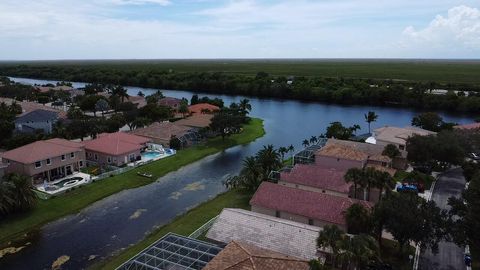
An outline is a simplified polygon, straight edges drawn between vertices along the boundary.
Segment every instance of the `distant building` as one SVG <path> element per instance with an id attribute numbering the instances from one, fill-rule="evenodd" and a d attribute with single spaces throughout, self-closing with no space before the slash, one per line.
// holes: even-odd
<path id="1" fill-rule="evenodd" d="M 450 92 L 456 94 L 454 95 L 459 95 L 459 93 L 463 93 L 464 96 L 469 96 L 469 91 L 452 90 L 442 89 L 429 89 L 431 90 L 427 90 L 427 93 L 435 95 L 446 95 Z"/>
<path id="2" fill-rule="evenodd" d="M 376 144 L 385 146 L 389 144 L 395 145 L 400 150 L 406 150 L 406 143 L 409 138 L 415 135 L 424 136 L 433 135 L 437 134 L 434 132 L 416 127 L 406 127 L 402 128 L 398 127 L 384 126 L 386 127 L 379 128 L 374 130 L 374 135 Z"/>
<path id="3" fill-rule="evenodd" d="M 213 115 L 211 114 L 195 114 L 191 116 L 174 122 L 176 125 L 189 127 L 192 128 L 197 128 L 199 129 L 209 127 L 210 124 L 213 117 Z"/>
<path id="4" fill-rule="evenodd" d="M 170 107 L 172 109 L 176 111 L 178 111 L 179 108 L 183 100 L 171 97 L 165 97 L 159 100 L 158 101 L 158 105 Z"/>
<path id="5" fill-rule="evenodd" d="M 59 116 L 58 112 L 47 110 L 38 109 L 20 116 L 15 120 L 15 130 L 20 133 L 33 133 L 39 130 L 46 134 L 52 133 L 53 128 L 55 124 L 58 120 Z"/>
<path id="6" fill-rule="evenodd" d="M 208 113 L 212 113 L 221 109 L 217 106 L 207 103 L 197 103 L 199 104 L 192 105 L 188 107 L 190 113 L 196 115 Z"/>
<path id="7" fill-rule="evenodd" d="M 116 132 L 114 133 L 103 133 L 98 135 L 96 139 L 85 142 L 85 147 L 87 160 L 88 160 L 97 164 L 106 165 L 121 166 L 141 159 L 141 152 L 147 147 L 147 143 L 153 141 L 149 138 L 121 132 Z"/>
<path id="8" fill-rule="evenodd" d="M 50 181 L 70 175 L 81 168 L 85 166 L 85 149 L 83 144 L 62 139 L 56 138 L 42 141 L 37 141 L 32 143 L 3 153 L 2 162 L 9 164 L 5 171 L 7 173 L 16 173 L 30 177 L 34 184 L 40 184 L 46 181 Z"/>
<path id="9" fill-rule="evenodd" d="M 197 143 L 200 139 L 200 135 L 191 127 L 186 126 L 177 124 L 178 120 L 177 122 L 156 122 L 148 126 L 143 128 L 139 128 L 132 131 L 129 133 L 133 134 L 151 139 L 155 143 L 160 144 L 164 146 L 170 146 L 170 141 L 173 135 L 174 136 L 179 139 L 183 147 L 193 144 Z"/>

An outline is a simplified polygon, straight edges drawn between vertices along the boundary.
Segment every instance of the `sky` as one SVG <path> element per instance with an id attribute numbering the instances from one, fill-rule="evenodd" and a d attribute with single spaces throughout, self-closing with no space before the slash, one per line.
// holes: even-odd
<path id="1" fill-rule="evenodd" d="M 98 59 L 160 59 L 221 58 L 437 58 L 442 59 L 459 58 L 480 59 L 480 0 L 471 1 L 439 0 L 227 0 L 22 0 L 0 0 L 0 60 Z"/>

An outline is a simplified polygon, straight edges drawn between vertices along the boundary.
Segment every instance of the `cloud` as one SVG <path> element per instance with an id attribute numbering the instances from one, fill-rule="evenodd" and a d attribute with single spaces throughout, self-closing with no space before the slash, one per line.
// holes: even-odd
<path id="1" fill-rule="evenodd" d="M 403 34 L 407 39 L 407 41 L 411 41 L 417 46 L 430 46 L 434 48 L 445 48 L 458 49 L 457 45 L 469 49 L 478 50 L 480 46 L 480 10 L 478 9 L 462 5 L 449 9 L 446 16 L 438 15 L 423 29 L 417 30 L 412 26 L 409 26 L 404 29 Z"/>

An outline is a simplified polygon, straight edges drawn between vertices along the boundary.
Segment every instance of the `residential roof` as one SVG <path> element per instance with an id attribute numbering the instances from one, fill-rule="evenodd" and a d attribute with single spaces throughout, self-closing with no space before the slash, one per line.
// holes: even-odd
<path id="1" fill-rule="evenodd" d="M 19 123 L 30 122 L 37 122 L 52 121 L 58 119 L 58 117 L 59 113 L 54 111 L 46 110 L 42 109 L 38 109 L 22 115 L 17 118 L 15 122 Z"/>
<path id="2" fill-rule="evenodd" d="M 7 105 L 11 105 L 12 103 L 16 103 L 20 105 L 22 109 L 22 114 L 20 115 L 24 115 L 35 110 L 39 109 L 51 111 L 58 112 L 59 116 L 59 118 L 67 118 L 67 114 L 66 112 L 53 107 L 48 106 L 40 104 L 40 103 L 25 101 L 17 101 L 13 99 L 0 97 L 0 102 L 5 102 Z"/>
<path id="3" fill-rule="evenodd" d="M 453 127 L 456 129 L 468 130 L 479 129 L 480 127 L 480 123 L 469 123 L 471 124 L 457 125 Z"/>
<path id="4" fill-rule="evenodd" d="M 263 182 L 257 190 L 250 202 L 251 206 L 257 206 L 298 215 L 335 224 L 347 225 L 343 215 L 344 211 L 348 209 L 352 204 L 357 203 L 364 205 L 366 207 L 371 207 L 371 203 L 354 199 L 331 195 L 324 193 L 315 192 L 292 188 L 268 182 Z"/>
<path id="5" fill-rule="evenodd" d="M 231 241 L 240 241 L 258 246 L 259 247 L 282 253 L 288 255 L 309 260 L 317 257 L 316 252 L 316 240 L 322 228 L 300 223 L 242 209 L 230 208 L 224 208 L 206 235 L 207 238 L 218 242 L 227 243 Z"/>
<path id="6" fill-rule="evenodd" d="M 414 135 L 427 136 L 437 134 L 434 132 L 416 127 L 407 126 L 403 128 L 398 127 L 384 126 L 386 127 L 379 128 L 374 130 L 376 140 L 394 143 L 396 144 L 400 144 L 404 145 L 409 137 L 411 137 Z"/>
<path id="7" fill-rule="evenodd" d="M 128 99 L 128 101 L 132 103 L 137 105 L 137 108 L 141 108 L 147 105 L 147 101 L 146 101 L 145 97 L 141 96 L 129 96 Z"/>
<path id="8" fill-rule="evenodd" d="M 371 159 L 383 161 L 390 161 L 391 159 L 386 156 L 382 157 L 382 153 L 385 147 L 381 145 L 353 141 L 341 140 L 330 138 L 327 142 L 325 147 L 316 152 L 317 154 L 321 154 L 335 157 L 348 159 L 359 160 L 364 160 Z M 403 150 L 400 150 L 402 158 L 407 156 L 407 152 Z M 321 150 L 326 147 L 326 150 Z M 324 154 L 323 151 L 327 152 Z"/>
<path id="9" fill-rule="evenodd" d="M 73 152 L 81 151 L 83 148 L 83 144 L 66 140 L 64 139 L 55 138 L 51 139 L 42 141 L 37 141 L 15 149 L 8 151 L 3 154 L 3 158 L 6 159 L 11 160 L 25 164 L 31 164 L 37 161 L 45 160 L 45 159 L 59 156 Z"/>
<path id="10" fill-rule="evenodd" d="M 309 265 L 307 261 L 292 257 L 276 252 L 261 248 L 247 243 L 232 241 L 202 269 L 205 270 L 266 270 L 309 270 Z"/>
<path id="11" fill-rule="evenodd" d="M 316 152 L 317 155 L 333 157 L 338 158 L 348 159 L 351 160 L 364 161 L 368 158 L 368 154 L 354 148 L 343 145 L 337 144 L 327 144 Z"/>
<path id="12" fill-rule="evenodd" d="M 135 135 L 122 132 L 117 132 L 113 133 L 103 133 L 98 135 L 96 139 L 91 140 L 85 142 L 85 146 L 86 150 L 98 152 L 111 155 L 119 155 L 135 151 L 140 149 L 144 147 L 144 144 L 151 141 L 151 139 L 140 136 Z"/>
<path id="13" fill-rule="evenodd" d="M 198 128 L 208 127 L 210 124 L 213 117 L 213 115 L 211 114 L 195 114 L 191 116 L 180 120 L 179 120 L 175 122 L 177 125 L 182 126 Z"/>
<path id="14" fill-rule="evenodd" d="M 160 143 L 169 144 L 172 134 L 179 138 L 186 134 L 191 128 L 189 127 L 178 125 L 177 122 L 171 123 L 173 122 L 156 122 L 146 127 L 137 129 L 130 132 L 133 134 L 153 139 Z"/>
<path id="15" fill-rule="evenodd" d="M 177 106 L 183 101 L 180 99 L 175 98 L 171 97 L 165 97 L 163 98 L 158 100 L 158 104 L 160 105 L 172 107 Z"/>
<path id="16" fill-rule="evenodd" d="M 348 194 L 350 190 L 351 183 L 346 183 L 344 179 L 345 171 L 332 168 L 326 168 L 321 165 L 313 163 L 315 164 L 297 164 L 288 172 L 280 172 L 280 181 L 283 181 L 296 184 L 299 184 L 312 187 L 330 190 Z"/>
<path id="17" fill-rule="evenodd" d="M 197 114 L 203 114 L 202 110 L 208 110 L 211 112 L 218 111 L 220 108 L 217 106 L 207 103 L 199 103 L 189 106 L 188 108 L 190 112 L 190 113 Z"/>

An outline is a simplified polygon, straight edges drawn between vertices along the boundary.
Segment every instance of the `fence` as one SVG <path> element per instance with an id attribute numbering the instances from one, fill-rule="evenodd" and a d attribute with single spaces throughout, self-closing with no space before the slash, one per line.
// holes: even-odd
<path id="1" fill-rule="evenodd" d="M 138 162 L 132 166 L 122 167 L 124 168 L 118 168 L 114 170 L 103 173 L 93 177 L 92 178 L 93 181 L 100 180 L 109 177 L 124 173 L 139 167 L 150 163 L 156 161 L 152 159 L 150 160 Z"/>
<path id="2" fill-rule="evenodd" d="M 192 233 L 188 236 L 191 238 L 195 238 L 195 239 L 202 235 L 205 232 L 212 227 L 213 223 L 217 220 L 218 216 L 218 215 L 208 221 Z"/>

